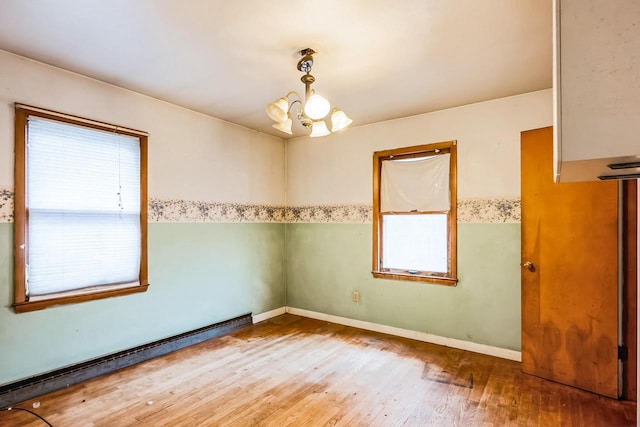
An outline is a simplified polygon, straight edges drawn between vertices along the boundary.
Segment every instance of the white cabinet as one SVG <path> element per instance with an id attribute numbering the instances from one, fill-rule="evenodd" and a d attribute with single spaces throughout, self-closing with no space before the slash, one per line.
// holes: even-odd
<path id="1" fill-rule="evenodd" d="M 640 174 L 640 168 L 611 169 L 608 165 L 637 162 L 640 166 L 640 0 L 554 0 L 554 117 L 555 127 L 554 150 L 554 172 L 556 181 L 562 182 L 596 180 L 603 175 Z"/>

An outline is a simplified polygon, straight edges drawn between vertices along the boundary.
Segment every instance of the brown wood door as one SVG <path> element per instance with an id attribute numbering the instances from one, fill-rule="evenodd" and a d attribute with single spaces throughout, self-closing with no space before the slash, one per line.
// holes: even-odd
<path id="1" fill-rule="evenodd" d="M 523 132 L 521 136 L 522 260 L 522 368 L 524 372 L 614 398 L 618 398 L 618 248 L 617 227 L 618 221 L 617 182 L 553 183 L 552 158 L 553 129 L 550 127 Z"/>

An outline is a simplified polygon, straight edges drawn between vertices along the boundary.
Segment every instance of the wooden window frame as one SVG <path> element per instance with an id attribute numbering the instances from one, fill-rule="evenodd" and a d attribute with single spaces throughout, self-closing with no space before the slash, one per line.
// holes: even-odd
<path id="1" fill-rule="evenodd" d="M 147 133 L 115 125 L 35 107 L 19 104 L 15 104 L 15 149 L 14 250 L 14 310 L 18 313 L 44 309 L 56 305 L 75 303 L 142 292 L 148 289 L 147 240 L 147 148 L 148 138 Z M 26 167 L 27 122 L 29 116 L 35 116 L 69 124 L 131 136 L 139 139 L 140 145 L 140 227 L 141 235 L 140 272 L 137 285 L 127 286 L 113 284 L 43 296 L 30 300 L 26 294 L 26 277 L 25 270 L 28 259 L 28 210 L 26 206 Z"/>
<path id="2" fill-rule="evenodd" d="M 453 286 L 457 285 L 457 169 L 457 141 L 453 140 L 430 144 L 394 149 L 374 152 L 373 159 L 373 240 L 372 275 L 376 278 L 425 282 L 440 285 Z M 436 154 L 445 154 L 450 153 L 450 208 L 447 214 L 448 240 L 447 245 L 447 259 L 448 271 L 444 273 L 423 271 L 415 272 L 407 270 L 382 268 L 382 247 L 383 243 L 382 226 L 382 216 L 380 208 L 381 169 L 383 160 L 413 158 Z M 429 212 L 427 213 L 419 213 L 416 215 L 425 215 L 445 212 Z"/>

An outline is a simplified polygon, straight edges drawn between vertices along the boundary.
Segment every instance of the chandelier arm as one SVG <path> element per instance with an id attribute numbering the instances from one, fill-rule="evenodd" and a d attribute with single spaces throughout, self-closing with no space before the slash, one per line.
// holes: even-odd
<path id="1" fill-rule="evenodd" d="M 297 95 L 295 96 L 299 99 L 301 99 L 300 95 L 295 91 L 291 91 L 289 92 L 285 95 L 285 99 L 286 98 L 288 99 L 290 95 Z"/>
<path id="2" fill-rule="evenodd" d="M 299 119 L 300 117 L 303 113 L 304 108 L 303 105 L 303 100 L 301 96 L 295 91 L 289 91 L 285 97 L 288 100 L 291 95 L 295 95 L 297 98 L 289 103 L 289 106 L 287 112 L 289 113 L 291 112 L 294 105 L 294 104 L 298 103 L 299 105 L 298 115 Z"/>
<path id="3" fill-rule="evenodd" d="M 299 99 L 297 99 L 290 103 L 289 107 L 288 112 L 291 112 L 294 105 L 294 104 L 298 103 L 299 105 L 299 109 L 301 112 L 303 108 L 302 103 L 303 102 Z M 297 93 L 296 94 L 297 96 Z"/>

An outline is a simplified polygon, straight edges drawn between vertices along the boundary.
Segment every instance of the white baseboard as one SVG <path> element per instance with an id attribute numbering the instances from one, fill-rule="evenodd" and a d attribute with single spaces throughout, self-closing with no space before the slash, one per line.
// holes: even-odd
<path id="1" fill-rule="evenodd" d="M 292 314 L 343 325 L 402 337 L 416 340 L 474 352 L 520 362 L 521 360 L 521 352 L 457 339 L 449 338 L 411 330 L 358 320 L 337 316 L 291 307 L 286 307 L 286 312 Z"/>
<path id="2" fill-rule="evenodd" d="M 254 315 L 252 315 L 252 320 L 254 324 L 260 322 L 264 321 L 269 319 L 286 313 L 286 307 L 284 306 L 279 308 L 275 309 L 262 313 Z"/>

